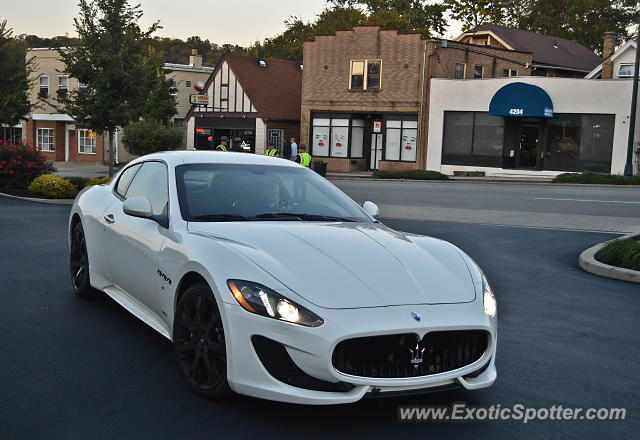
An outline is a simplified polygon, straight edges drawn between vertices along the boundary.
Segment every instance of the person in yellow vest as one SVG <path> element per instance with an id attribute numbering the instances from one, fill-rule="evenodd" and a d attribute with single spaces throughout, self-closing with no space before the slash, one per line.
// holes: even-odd
<path id="1" fill-rule="evenodd" d="M 226 136 L 222 136 L 220 139 L 220 146 L 219 144 L 216 148 L 216 150 L 225 152 L 229 151 L 228 147 L 227 146 L 228 142 L 228 138 Z"/>
<path id="2" fill-rule="evenodd" d="M 310 154 L 306 152 L 306 145 L 301 143 L 298 147 L 298 154 L 295 159 L 294 161 L 310 169 L 312 158 Z"/>
<path id="3" fill-rule="evenodd" d="M 279 157 L 280 155 L 279 151 L 273 143 L 270 143 L 265 153 L 266 156 Z"/>

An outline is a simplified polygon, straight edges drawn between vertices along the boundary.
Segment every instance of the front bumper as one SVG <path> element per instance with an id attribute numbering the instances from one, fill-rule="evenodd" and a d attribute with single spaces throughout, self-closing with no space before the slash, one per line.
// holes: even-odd
<path id="1" fill-rule="evenodd" d="M 397 306 L 362 309 L 322 310 L 318 312 L 325 322 L 321 327 L 309 328 L 249 313 L 236 304 L 220 303 L 226 328 L 229 384 L 235 392 L 255 397 L 292 403 L 313 404 L 338 404 L 358 401 L 368 393 L 382 394 L 452 387 L 458 385 L 469 390 L 490 386 L 496 380 L 495 358 L 497 335 L 497 319 L 486 317 L 478 300 L 470 303 L 438 305 Z M 401 378 L 370 378 L 347 375 L 336 370 L 332 364 L 332 354 L 335 347 L 341 340 L 358 337 L 402 333 L 415 333 L 421 338 L 429 331 L 464 330 L 470 329 L 486 330 L 490 336 L 487 349 L 480 359 L 462 368 L 446 372 L 419 377 Z M 341 382 L 353 385 L 346 391 L 317 391 L 289 385 L 273 377 L 262 363 L 252 344 L 252 337 L 258 335 L 282 344 L 295 364 L 305 373 L 322 381 L 334 383 Z M 417 312 L 422 318 L 420 322 L 413 321 L 410 312 Z M 483 368 L 482 372 L 475 377 L 464 377 Z"/>

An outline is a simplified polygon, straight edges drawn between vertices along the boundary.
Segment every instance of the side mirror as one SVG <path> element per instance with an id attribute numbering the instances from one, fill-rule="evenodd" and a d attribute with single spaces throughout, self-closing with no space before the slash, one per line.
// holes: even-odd
<path id="1" fill-rule="evenodd" d="M 363 205 L 363 207 L 366 213 L 373 217 L 375 217 L 379 214 L 379 210 L 378 206 L 374 203 L 370 201 L 365 201 Z"/>
<path id="2" fill-rule="evenodd" d="M 153 218 L 153 213 L 151 204 L 148 198 L 143 196 L 131 197 L 133 198 L 126 199 L 123 205 L 123 212 L 128 215 L 136 217 L 145 218 Z"/>

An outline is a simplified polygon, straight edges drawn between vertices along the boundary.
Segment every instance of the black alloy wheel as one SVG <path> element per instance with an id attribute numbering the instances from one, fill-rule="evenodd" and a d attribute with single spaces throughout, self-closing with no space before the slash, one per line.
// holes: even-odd
<path id="1" fill-rule="evenodd" d="M 190 389 L 197 394 L 206 398 L 217 399 L 227 396 L 230 391 L 227 379 L 227 362 L 225 336 L 221 315 L 214 296 L 206 284 L 197 284 L 187 289 L 177 306 L 174 320 L 173 339 L 174 354 L 181 373 Z"/>
<path id="2" fill-rule="evenodd" d="M 102 293 L 91 287 L 89 275 L 89 265 L 86 241 L 82 225 L 79 221 L 72 229 L 70 256 L 70 272 L 73 289 L 77 296 L 84 299 L 94 299 L 102 296 Z"/>

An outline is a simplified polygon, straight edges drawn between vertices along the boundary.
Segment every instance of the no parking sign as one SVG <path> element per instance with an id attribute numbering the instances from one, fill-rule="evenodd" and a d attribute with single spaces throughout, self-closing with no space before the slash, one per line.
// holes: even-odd
<path id="1" fill-rule="evenodd" d="M 382 129 L 382 121 L 374 121 L 373 124 L 373 132 L 376 133 L 381 133 Z"/>

